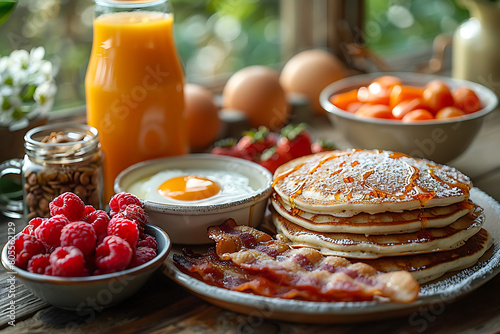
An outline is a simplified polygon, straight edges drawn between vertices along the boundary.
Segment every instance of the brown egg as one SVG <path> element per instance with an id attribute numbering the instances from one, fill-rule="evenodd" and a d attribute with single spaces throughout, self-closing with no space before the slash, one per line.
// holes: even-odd
<path id="1" fill-rule="evenodd" d="M 310 49 L 299 53 L 294 56 L 286 63 L 281 72 L 280 77 L 280 82 L 286 93 L 298 93 L 306 95 L 316 115 L 317 114 L 325 114 L 324 110 L 321 106 L 319 100 L 319 96 L 321 92 L 325 87 L 334 82 L 347 76 L 348 74 L 347 70 L 341 61 L 331 53 L 327 51 L 319 49 Z"/>
<path id="2" fill-rule="evenodd" d="M 223 90 L 222 96 L 224 108 L 239 110 L 245 114 L 251 127 L 265 126 L 272 130 L 279 130 L 287 121 L 290 111 L 290 107 L 287 101 L 285 93 L 279 82 L 279 76 L 278 72 L 268 67 L 262 66 L 249 66 L 234 73 L 227 82 Z"/>
<path id="3" fill-rule="evenodd" d="M 189 143 L 192 150 L 199 150 L 207 147 L 213 143 L 217 138 L 221 127 L 221 121 L 218 116 L 218 112 L 219 108 L 214 104 L 214 95 L 207 89 L 201 86 L 193 84 L 186 84 L 184 87 L 185 103 L 185 114 L 189 138 Z"/>

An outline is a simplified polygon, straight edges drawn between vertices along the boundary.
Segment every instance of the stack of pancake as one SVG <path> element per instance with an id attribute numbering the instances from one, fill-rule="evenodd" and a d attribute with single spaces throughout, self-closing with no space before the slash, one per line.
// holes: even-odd
<path id="1" fill-rule="evenodd" d="M 425 160 L 412 158 L 404 154 L 385 151 L 350 150 L 326 152 L 295 159 L 279 167 L 275 173 L 272 199 L 272 218 L 279 237 L 294 247 L 312 247 L 327 255 L 336 255 L 368 263 L 380 271 L 407 270 L 421 283 L 432 280 L 450 271 L 472 266 L 492 244 L 491 235 L 482 228 L 485 218 L 482 209 L 468 198 L 472 184 L 469 178 L 453 168 Z"/>

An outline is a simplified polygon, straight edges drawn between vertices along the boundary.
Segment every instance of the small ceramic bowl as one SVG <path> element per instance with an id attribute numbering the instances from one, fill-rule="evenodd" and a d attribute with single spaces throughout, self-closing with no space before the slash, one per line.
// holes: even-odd
<path id="1" fill-rule="evenodd" d="M 255 227 L 261 223 L 266 209 L 267 200 L 271 193 L 272 175 L 267 169 L 253 162 L 233 157 L 208 154 L 191 154 L 189 155 L 157 159 L 138 163 L 128 168 L 118 175 L 115 181 L 115 192 L 127 192 L 138 196 L 141 200 L 149 221 L 165 230 L 175 244 L 204 244 L 212 242 L 207 235 L 207 227 L 214 225 L 218 225 L 228 218 L 233 218 L 240 225 L 247 225 Z M 141 195 L 136 192 L 133 185 L 159 172 L 170 170 L 200 170 L 229 171 L 240 174 L 249 180 L 248 184 L 253 190 L 243 197 L 220 204 L 204 204 L 186 201 L 170 204 L 160 203 L 143 199 Z"/>
<path id="2" fill-rule="evenodd" d="M 158 246 L 157 256 L 152 260 L 139 266 L 114 273 L 101 275 L 80 277 L 58 277 L 32 273 L 14 266 L 8 257 L 8 242 L 3 248 L 1 258 L 2 265 L 9 271 L 13 272 L 21 283 L 36 296 L 50 304 L 63 309 L 89 312 L 93 310 L 98 311 L 119 303 L 136 293 L 146 282 L 156 269 L 160 267 L 170 251 L 171 243 L 167 234 L 158 227 L 150 225 L 146 229 L 146 233 L 152 235 L 156 239 Z"/>
<path id="3" fill-rule="evenodd" d="M 497 107 L 498 100 L 495 94 L 489 89 L 477 83 L 428 74 L 404 73 L 374 73 L 352 76 L 335 82 L 325 88 L 320 95 L 320 102 L 323 108 L 328 112 L 328 116 L 332 122 L 344 135 L 354 148 L 369 149 L 381 149 L 405 153 L 420 158 L 425 158 L 440 163 L 445 163 L 459 156 L 469 147 L 479 131 L 486 115 Z M 404 123 L 398 120 L 392 120 L 369 118 L 361 118 L 352 113 L 343 110 L 332 104 L 329 100 L 332 95 L 368 85 L 372 80 L 383 75 L 391 75 L 400 78 L 405 85 L 420 86 L 425 86 L 429 81 L 438 79 L 446 82 L 451 89 L 461 86 L 467 87 L 474 90 L 483 105 L 483 109 L 468 115 L 447 120 L 433 120 L 410 123 Z"/>

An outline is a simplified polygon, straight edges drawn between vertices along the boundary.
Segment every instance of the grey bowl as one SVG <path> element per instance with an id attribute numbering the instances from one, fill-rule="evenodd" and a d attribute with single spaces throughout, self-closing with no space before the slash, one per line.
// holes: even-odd
<path id="1" fill-rule="evenodd" d="M 331 121 L 344 135 L 354 148 L 369 149 L 381 149 L 405 153 L 415 157 L 428 159 L 440 163 L 445 163 L 457 157 L 465 151 L 473 141 L 482 126 L 485 116 L 497 107 L 498 98 L 491 90 L 477 83 L 440 76 L 426 74 L 406 73 L 374 73 L 352 76 L 335 82 L 325 88 L 320 95 L 320 103 L 326 111 Z M 338 108 L 329 101 L 330 97 L 335 94 L 344 92 L 367 85 L 375 78 L 383 75 L 392 75 L 400 78 L 405 85 L 423 86 L 430 81 L 436 79 L 443 80 L 452 88 L 463 86 L 467 87 L 475 91 L 484 107 L 479 111 L 466 116 L 448 120 L 435 120 L 406 123 L 396 120 L 375 119 L 361 118 L 353 114 Z"/>
<path id="2" fill-rule="evenodd" d="M 149 224 L 145 232 L 154 236 L 158 244 L 157 256 L 152 260 L 137 267 L 114 273 L 94 276 L 78 277 L 60 277 L 37 274 L 15 267 L 8 258 L 8 242 L 3 248 L 1 258 L 2 265 L 9 271 L 13 273 L 22 284 L 35 295 L 44 301 L 59 308 L 81 312 L 98 311 L 119 303 L 136 293 L 146 282 L 156 269 L 160 267 L 166 258 L 171 248 L 171 243 L 168 235 L 158 227 Z"/>

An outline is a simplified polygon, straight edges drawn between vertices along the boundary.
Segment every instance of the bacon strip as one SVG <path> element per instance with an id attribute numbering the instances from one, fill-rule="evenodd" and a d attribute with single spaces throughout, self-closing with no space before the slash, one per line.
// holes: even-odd
<path id="1" fill-rule="evenodd" d="M 315 250 L 308 248 L 292 249 L 284 242 L 272 239 L 268 234 L 247 226 L 237 226 L 233 219 L 228 219 L 222 225 L 209 227 L 209 237 L 216 241 L 216 248 L 212 247 L 204 255 L 196 254 L 187 249 L 183 249 L 183 255 L 174 255 L 174 262 L 184 272 L 208 284 L 236 291 L 248 292 L 263 296 L 324 302 L 361 301 L 373 300 L 375 296 L 385 297 L 395 302 L 412 302 L 418 298 L 419 286 L 415 279 L 407 272 L 378 273 L 373 267 L 362 263 L 352 264 L 344 258 L 332 256 L 324 256 Z"/>

